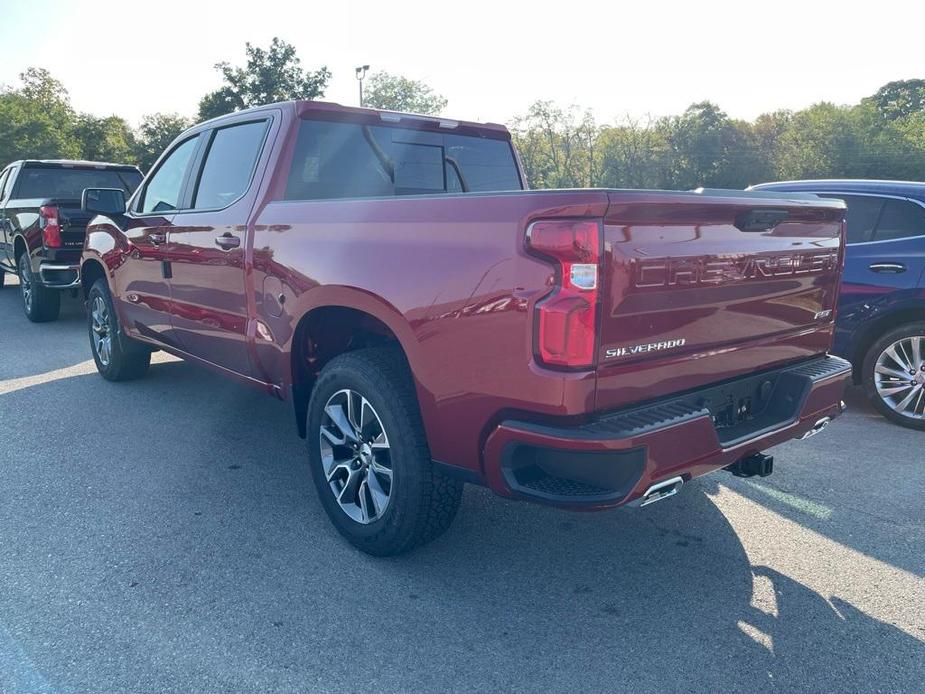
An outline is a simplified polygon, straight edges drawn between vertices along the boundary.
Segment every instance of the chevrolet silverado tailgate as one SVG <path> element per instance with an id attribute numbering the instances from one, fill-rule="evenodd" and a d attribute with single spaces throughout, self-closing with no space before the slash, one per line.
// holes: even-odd
<path id="1" fill-rule="evenodd" d="M 604 225 L 603 275 L 596 408 L 607 410 L 676 393 L 824 353 L 830 347 L 843 258 L 843 204 L 814 197 L 731 191 L 664 192 L 612 191 Z"/>

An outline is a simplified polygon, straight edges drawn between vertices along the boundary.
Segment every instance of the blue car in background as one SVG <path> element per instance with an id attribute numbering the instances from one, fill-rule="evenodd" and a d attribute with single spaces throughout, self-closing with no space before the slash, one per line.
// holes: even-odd
<path id="1" fill-rule="evenodd" d="M 909 428 L 925 429 L 925 183 L 869 180 L 806 180 L 756 185 L 749 189 L 809 193 L 844 200 L 847 206 L 847 246 L 845 274 L 839 299 L 834 352 L 853 363 L 855 381 L 863 386 L 873 405 L 888 419 Z"/>

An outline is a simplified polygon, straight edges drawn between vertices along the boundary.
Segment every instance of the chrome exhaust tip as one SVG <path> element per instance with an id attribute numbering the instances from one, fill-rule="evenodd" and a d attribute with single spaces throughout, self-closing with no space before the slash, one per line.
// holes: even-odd
<path id="1" fill-rule="evenodd" d="M 675 495 L 684 483 L 683 477 L 677 476 L 661 482 L 651 485 L 638 500 L 637 505 L 641 507 L 663 500 Z"/>
<path id="2" fill-rule="evenodd" d="M 832 419 L 831 417 L 823 417 L 817 421 L 809 431 L 798 437 L 798 440 L 805 440 L 819 433 L 828 426 Z"/>

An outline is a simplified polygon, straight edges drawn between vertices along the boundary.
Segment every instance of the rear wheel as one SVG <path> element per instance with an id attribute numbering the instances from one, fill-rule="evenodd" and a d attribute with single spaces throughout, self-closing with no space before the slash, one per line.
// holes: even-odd
<path id="1" fill-rule="evenodd" d="M 105 279 L 101 278 L 94 283 L 88 296 L 88 327 L 92 353 L 99 373 L 108 380 L 121 381 L 139 378 L 144 375 L 150 364 L 151 351 L 144 345 L 124 336 L 121 331 L 113 305 L 111 295 Z"/>
<path id="2" fill-rule="evenodd" d="M 868 351 L 862 367 L 863 381 L 866 393 L 876 409 L 887 418 L 896 423 L 914 429 L 925 430 L 925 321 L 901 326 L 887 333 L 874 343 Z"/>
<path id="3" fill-rule="evenodd" d="M 31 322 L 45 322 L 57 320 L 60 309 L 60 295 L 58 291 L 45 287 L 33 275 L 28 253 L 24 251 L 19 258 L 18 264 L 20 288 L 23 304 L 23 309 L 26 316 Z"/>
<path id="4" fill-rule="evenodd" d="M 307 413 L 307 426 L 310 468 L 319 497 L 330 519 L 341 534 L 362 551 L 379 556 L 400 554 L 437 537 L 447 529 L 456 515 L 462 495 L 462 483 L 444 476 L 434 469 L 423 428 L 410 374 L 402 356 L 396 349 L 361 349 L 336 357 L 323 369 L 313 390 Z"/>

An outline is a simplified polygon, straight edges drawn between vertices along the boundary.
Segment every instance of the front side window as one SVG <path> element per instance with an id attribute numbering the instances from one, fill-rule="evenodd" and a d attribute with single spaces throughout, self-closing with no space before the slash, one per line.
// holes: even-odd
<path id="1" fill-rule="evenodd" d="M 176 210 L 179 204 L 186 172 L 199 140 L 197 135 L 185 141 L 173 150 L 150 178 L 144 191 L 139 210 L 142 213 L 161 213 Z"/>
<path id="2" fill-rule="evenodd" d="M 301 123 L 285 192 L 285 200 L 300 200 L 497 191 L 523 189 L 510 143 L 506 141 L 393 127 L 306 120 Z"/>
<path id="3" fill-rule="evenodd" d="M 826 194 L 821 197 L 843 200 L 847 207 L 846 219 L 847 223 L 847 244 L 870 241 L 883 207 L 884 202 L 883 198 L 872 196 L 850 196 L 835 194 Z"/>
<path id="4" fill-rule="evenodd" d="M 197 209 L 212 209 L 225 207 L 241 197 L 248 188 L 267 128 L 267 121 L 259 121 L 230 126 L 216 130 L 211 142 L 200 177 L 193 205 Z"/>
<path id="5" fill-rule="evenodd" d="M 888 199 L 885 204 L 874 238 L 878 241 L 897 239 L 918 236 L 925 236 L 925 209 L 914 203 L 903 200 Z"/>

